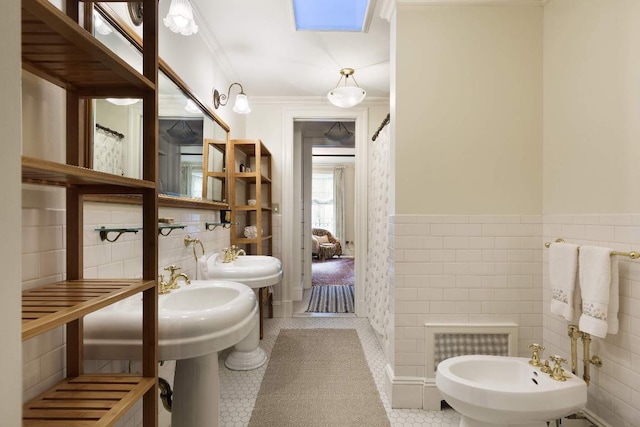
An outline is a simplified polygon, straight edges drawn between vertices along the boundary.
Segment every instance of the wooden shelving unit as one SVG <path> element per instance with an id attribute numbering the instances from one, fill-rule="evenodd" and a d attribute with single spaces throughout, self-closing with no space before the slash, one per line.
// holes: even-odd
<path id="1" fill-rule="evenodd" d="M 229 154 L 229 183 L 231 222 L 239 224 L 231 226 L 231 243 L 244 249 L 248 254 L 263 255 L 272 255 L 272 202 L 271 175 L 272 163 L 271 154 L 261 140 L 245 139 L 230 139 Z M 255 225 L 257 229 L 257 236 L 253 238 L 244 237 L 244 228 L 250 225 Z M 250 172 L 240 171 L 240 164 L 250 168 Z M 256 200 L 255 206 L 247 205 L 250 199 Z"/>
<path id="2" fill-rule="evenodd" d="M 272 227 L 272 161 L 271 154 L 261 141 L 256 139 L 233 139 L 229 141 L 228 159 L 228 171 L 231 217 L 231 244 L 243 248 L 249 255 L 272 255 L 273 244 Z M 263 307 L 267 304 L 269 317 L 273 317 L 272 302 L 272 296 L 267 288 L 259 288 L 258 296 L 260 311 L 260 338 L 263 338 Z M 250 225 L 256 226 L 257 236 L 252 238 L 244 236 L 244 228 Z M 257 202 L 252 207 L 247 203 L 252 198 Z M 240 164 L 251 171 L 241 171 Z"/>
<path id="3" fill-rule="evenodd" d="M 75 427 L 86 426 L 111 426 L 142 397 L 143 403 L 143 426 L 157 427 L 157 354 L 157 286 L 158 254 L 157 131 L 158 104 L 156 86 L 158 76 L 157 0 L 143 0 L 144 14 L 143 74 L 139 73 L 100 43 L 79 24 L 79 0 L 65 0 L 63 12 L 46 0 L 22 0 L 22 65 L 24 69 L 66 90 L 66 160 L 64 164 L 27 157 L 22 158 L 23 183 L 62 187 L 66 189 L 67 268 L 65 281 L 24 291 L 22 298 L 22 339 L 27 340 L 59 326 L 66 326 L 66 379 L 23 406 L 23 426 Z M 142 198 L 143 260 L 142 279 L 83 279 L 83 205 L 85 196 L 102 194 L 135 195 Z M 86 148 L 82 134 L 81 101 L 88 98 L 109 97 L 141 97 L 144 103 L 143 126 L 143 148 L 144 154 L 143 179 L 133 179 L 90 170 L 84 163 Z M 143 343 L 142 375 L 85 375 L 83 371 L 83 333 L 82 320 L 85 315 L 140 292 L 143 300 Z M 92 8 L 92 2 L 85 2 L 84 8 Z"/>

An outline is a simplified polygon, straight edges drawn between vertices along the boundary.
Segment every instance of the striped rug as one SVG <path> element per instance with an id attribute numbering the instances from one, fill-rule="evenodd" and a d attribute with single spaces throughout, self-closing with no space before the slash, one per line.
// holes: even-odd
<path id="1" fill-rule="evenodd" d="M 354 313 L 354 285 L 320 285 L 312 287 L 310 299 L 306 312 L 325 313 Z"/>

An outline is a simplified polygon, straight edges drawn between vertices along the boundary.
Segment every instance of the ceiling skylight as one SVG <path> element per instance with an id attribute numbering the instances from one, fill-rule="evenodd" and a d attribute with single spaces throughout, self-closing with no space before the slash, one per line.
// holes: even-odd
<path id="1" fill-rule="evenodd" d="M 369 0 L 292 0 L 293 5 L 296 30 L 301 31 L 336 31 L 361 32 L 366 30 L 366 25 Z"/>

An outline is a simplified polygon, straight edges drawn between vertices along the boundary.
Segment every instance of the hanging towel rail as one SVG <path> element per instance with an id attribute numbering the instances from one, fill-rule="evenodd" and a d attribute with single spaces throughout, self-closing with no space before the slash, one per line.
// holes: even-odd
<path id="1" fill-rule="evenodd" d="M 635 251 L 626 252 L 622 251 L 612 251 L 611 254 L 613 256 L 621 256 L 628 257 L 632 259 L 636 259 L 640 258 L 640 253 L 639 253 Z M 555 243 L 565 243 L 565 239 L 559 238 L 555 240 Z M 544 247 L 549 248 L 552 243 L 550 242 L 545 242 Z"/>
<path id="2" fill-rule="evenodd" d="M 109 128 L 96 123 L 95 126 L 98 129 L 112 136 L 116 137 L 120 139 L 124 139 L 125 135 Z"/>
<path id="3" fill-rule="evenodd" d="M 201 248 L 203 257 L 205 255 L 205 251 L 203 243 L 198 239 L 196 238 L 192 238 L 188 235 L 185 235 L 184 240 L 184 244 L 185 248 L 189 246 L 190 245 L 192 245 L 193 253 L 194 257 L 197 262 L 198 258 L 196 251 L 196 245 L 199 244 Z"/>
<path id="4" fill-rule="evenodd" d="M 390 123 L 390 114 L 389 112 L 377 130 L 372 137 L 372 141 L 375 141 L 377 138 L 379 134 L 386 125 Z"/>

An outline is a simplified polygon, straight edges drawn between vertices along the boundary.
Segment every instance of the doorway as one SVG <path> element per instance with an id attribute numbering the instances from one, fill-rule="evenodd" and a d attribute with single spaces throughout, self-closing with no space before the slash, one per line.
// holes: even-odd
<path id="1" fill-rule="evenodd" d="M 299 121 L 293 126 L 301 136 L 302 151 L 300 173 L 302 184 L 301 189 L 303 227 L 301 231 L 303 243 L 302 274 L 303 292 L 301 304 L 296 304 L 296 314 L 303 313 L 343 314 L 354 313 L 355 269 L 355 187 L 356 165 L 355 140 L 355 124 L 353 120 L 328 121 Z"/>
<path id="2" fill-rule="evenodd" d="M 305 276 L 310 278 L 311 245 L 306 240 L 303 230 L 311 223 L 310 208 L 304 209 L 302 194 L 302 161 L 303 155 L 302 132 L 300 127 L 302 122 L 328 122 L 332 124 L 338 121 L 351 123 L 354 129 L 355 149 L 354 194 L 354 233 L 353 242 L 349 239 L 351 250 L 356 261 L 354 266 L 355 282 L 354 290 L 355 304 L 355 315 L 360 316 L 366 315 L 361 300 L 363 296 L 362 287 L 364 283 L 367 239 L 367 108 L 355 108 L 343 110 L 332 107 L 310 109 L 302 107 L 297 109 L 286 109 L 283 118 L 283 159 L 282 224 L 293 224 L 282 228 L 282 242 L 291 242 L 291 250 L 282 253 L 285 280 L 283 281 L 280 307 L 277 308 L 283 316 L 289 317 L 300 311 L 299 306 L 302 302 L 305 288 L 304 261 L 306 259 L 309 273 Z M 311 154 L 307 158 L 311 169 Z M 309 280 L 307 287 L 312 287 Z"/>

